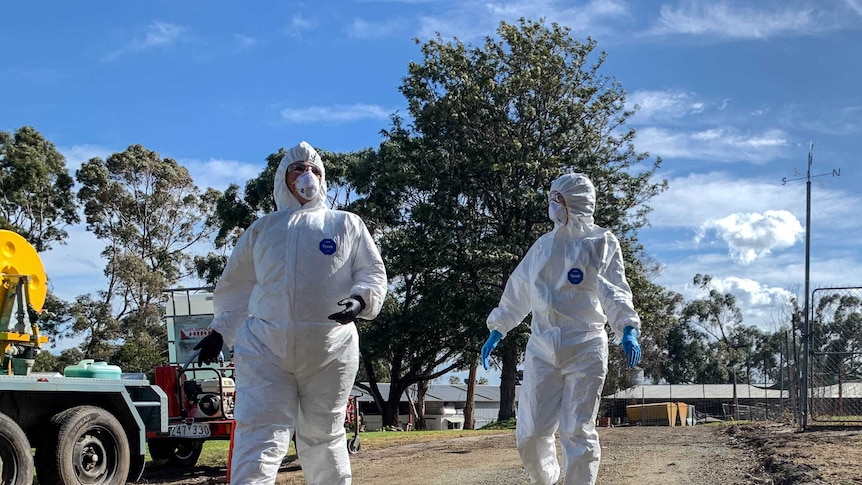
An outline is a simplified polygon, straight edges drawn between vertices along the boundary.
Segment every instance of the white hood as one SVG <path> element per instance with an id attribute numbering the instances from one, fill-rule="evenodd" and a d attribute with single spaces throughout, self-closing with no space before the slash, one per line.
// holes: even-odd
<path id="1" fill-rule="evenodd" d="M 274 190 L 273 192 L 277 210 L 293 210 L 301 207 L 308 208 L 314 207 L 320 205 L 325 205 L 327 195 L 326 174 L 322 159 L 314 148 L 303 140 L 300 144 L 289 149 L 282 159 L 276 171 L 274 179 Z M 315 199 L 303 206 L 289 190 L 285 182 L 287 167 L 291 164 L 298 161 L 308 162 L 319 168 L 322 174 L 321 181 L 321 186 Z"/>

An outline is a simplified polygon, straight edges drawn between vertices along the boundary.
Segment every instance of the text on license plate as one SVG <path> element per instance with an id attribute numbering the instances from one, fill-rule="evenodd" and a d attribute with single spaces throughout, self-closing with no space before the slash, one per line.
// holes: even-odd
<path id="1" fill-rule="evenodd" d="M 169 426 L 169 433 L 171 437 L 194 438 L 201 438 L 210 437 L 211 434 L 210 425 L 205 423 L 192 423 L 190 424 L 173 425 Z"/>

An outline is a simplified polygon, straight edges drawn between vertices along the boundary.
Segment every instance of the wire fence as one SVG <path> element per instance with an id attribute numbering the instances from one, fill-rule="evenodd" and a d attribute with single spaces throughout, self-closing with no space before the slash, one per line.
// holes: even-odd
<path id="1" fill-rule="evenodd" d="M 810 363 L 808 371 L 809 393 L 809 415 L 811 420 L 820 423 L 862 423 L 862 287 L 842 287 L 838 288 L 818 288 L 812 292 L 812 311 L 810 323 Z"/>
<path id="2" fill-rule="evenodd" d="M 792 420 L 792 403 L 787 389 L 781 390 L 770 384 L 760 386 L 745 384 L 688 384 L 679 385 L 659 384 L 635 386 L 604 397 L 601 405 L 599 425 L 644 425 L 687 426 L 720 422 L 780 420 Z"/>

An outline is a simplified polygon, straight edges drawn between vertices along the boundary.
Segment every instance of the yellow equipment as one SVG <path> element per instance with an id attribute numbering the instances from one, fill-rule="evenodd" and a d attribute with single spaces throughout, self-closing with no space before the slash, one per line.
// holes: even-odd
<path id="1" fill-rule="evenodd" d="M 16 360 L 23 360 L 32 367 L 32 361 L 42 344 L 48 341 L 48 337 L 40 335 L 37 323 L 29 318 L 28 306 L 40 314 L 47 296 L 47 277 L 41 259 L 33 246 L 17 233 L 6 230 L 0 230 L 0 349 L 4 358 L 4 370 L 11 374 Z M 29 373 L 29 369 L 14 374 Z"/>

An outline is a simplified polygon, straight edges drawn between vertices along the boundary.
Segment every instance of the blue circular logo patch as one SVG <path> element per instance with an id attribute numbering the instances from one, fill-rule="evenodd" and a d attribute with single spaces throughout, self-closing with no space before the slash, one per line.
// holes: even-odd
<path id="1" fill-rule="evenodd" d="M 320 241 L 319 248 L 322 253 L 326 255 L 331 255 L 335 253 L 337 246 L 335 241 L 327 238 Z"/>
<path id="2" fill-rule="evenodd" d="M 578 268 L 572 268 L 568 273 L 568 280 L 573 284 L 579 284 L 583 281 L 584 275 L 583 271 Z"/>

